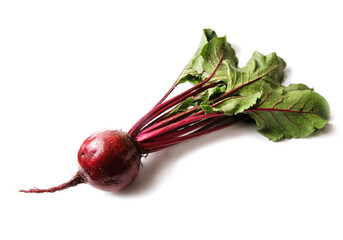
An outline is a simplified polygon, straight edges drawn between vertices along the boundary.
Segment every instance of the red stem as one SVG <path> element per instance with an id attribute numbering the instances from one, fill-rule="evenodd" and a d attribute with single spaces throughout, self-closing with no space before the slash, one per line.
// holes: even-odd
<path id="1" fill-rule="evenodd" d="M 139 143 L 140 149 L 142 152 L 147 153 L 153 152 L 169 147 L 178 143 L 182 142 L 184 140 L 180 137 L 195 130 L 198 129 L 198 130 L 207 126 L 214 122 L 217 122 L 218 118 L 214 118 L 216 119 L 207 119 L 194 124 L 190 126 L 177 131 L 173 131 L 163 135 L 154 137 L 154 138 Z"/>
<path id="2" fill-rule="evenodd" d="M 144 133 L 149 132 L 156 129 L 166 125 L 175 121 L 177 121 L 176 120 L 191 114 L 198 110 L 200 106 L 197 106 L 179 113 L 163 120 L 159 118 L 158 121 L 155 122 L 142 130 L 139 134 L 143 134 Z"/>
<path id="3" fill-rule="evenodd" d="M 46 192 L 53 193 L 53 192 L 63 190 L 67 188 L 75 186 L 82 183 L 85 183 L 85 181 L 80 172 L 77 172 L 73 178 L 67 182 L 55 187 L 50 188 L 46 189 L 41 189 L 35 188 L 28 190 L 19 190 L 19 192 L 30 193 L 42 193 Z"/>
<path id="4" fill-rule="evenodd" d="M 167 118 L 166 117 L 172 110 L 160 116 L 156 119 L 148 124 L 143 128 L 141 130 L 139 134 L 148 132 L 156 129 L 166 125 L 173 122 L 182 117 L 192 114 L 197 111 L 200 107 L 200 105 L 197 106 L 179 113 Z M 210 106 L 214 107 L 226 101 L 235 98 L 239 98 L 243 96 L 234 96 L 219 101 Z M 204 114 L 204 110 L 202 110 L 192 116 Z M 208 101 L 211 103 L 216 101 L 220 99 L 218 98 Z M 219 97 L 222 98 L 222 97 L 223 96 Z"/>
<path id="5" fill-rule="evenodd" d="M 139 134 L 141 134 L 146 133 L 174 122 L 178 119 L 182 117 L 184 117 L 197 111 L 200 107 L 200 106 L 201 105 L 197 106 L 182 112 L 170 117 L 163 120 L 159 119 L 160 121 L 150 125 L 143 129 Z M 226 101 L 231 99 L 243 97 L 241 96 L 234 96 L 222 100 L 211 105 L 211 107 L 214 107 Z M 191 116 L 195 116 L 200 115 L 204 113 L 204 110 L 202 110 Z M 209 102 L 213 102 L 216 100 L 213 100 Z"/>
<path id="6" fill-rule="evenodd" d="M 171 139 L 160 140 L 156 139 L 156 141 L 139 143 L 141 152 L 145 154 L 155 152 L 169 147 L 187 140 L 200 136 L 228 127 L 232 126 L 234 125 L 248 120 L 250 118 L 246 117 L 248 118 L 243 118 L 235 121 L 225 122 L 228 119 L 216 119 L 215 121 L 211 122 L 198 130 L 190 134 L 178 137 L 170 138 Z M 220 122 L 224 122 L 225 123 L 220 123 Z"/>
<path id="7" fill-rule="evenodd" d="M 160 100 L 155 106 L 155 107 L 161 104 L 170 94 L 175 88 L 182 74 L 187 67 L 190 63 L 193 60 L 191 59 L 180 74 L 177 79 L 173 85 L 168 91 Z"/>
<path id="8" fill-rule="evenodd" d="M 203 81 L 169 100 L 163 103 L 157 105 L 153 108 L 145 115 L 132 127 L 128 133 L 130 136 L 135 137 L 142 128 L 144 125 L 163 112 L 179 103 L 188 97 L 195 95 L 200 92 L 196 90 L 200 88 L 211 79 L 217 70 L 223 60 L 224 54 L 223 54 L 220 59 L 217 66 L 216 67 L 210 76 Z M 174 85 L 169 92 L 166 95 L 166 96 L 162 98 L 164 100 L 170 93 L 174 88 Z M 193 93 L 196 92 L 196 94 Z M 203 91 L 206 89 L 202 90 Z"/>
<path id="9" fill-rule="evenodd" d="M 154 137 L 161 135 L 165 133 L 184 126 L 193 123 L 197 121 L 219 116 L 223 116 L 225 114 L 221 113 L 212 113 L 210 114 L 203 115 L 197 116 L 190 116 L 174 123 L 172 123 L 163 127 L 146 133 L 140 134 L 138 134 L 135 138 L 136 142 L 141 142 Z"/>
<path id="10" fill-rule="evenodd" d="M 212 132 L 247 120 L 249 117 L 230 117 L 222 113 L 217 112 L 204 114 L 204 110 L 199 111 L 200 106 L 195 107 L 169 117 L 168 115 L 174 107 L 189 97 L 193 97 L 202 92 L 219 84 L 215 82 L 204 86 L 214 75 L 218 68 L 223 58 L 223 54 L 218 64 L 210 76 L 200 83 L 181 93 L 165 102 L 164 101 L 174 89 L 177 84 L 180 77 L 178 79 L 164 97 L 145 115 L 132 127 L 128 133 L 130 135 L 135 139 L 140 147 L 141 153 L 148 153 L 160 150 L 186 140 Z M 227 98 L 228 94 L 223 95 L 210 101 L 213 107 L 236 96 Z"/>
<path id="11" fill-rule="evenodd" d="M 200 129 L 200 130 L 193 133 L 192 134 L 180 137 L 182 140 L 183 141 L 190 139 L 206 134 L 219 130 L 224 128 L 229 127 L 234 125 L 248 120 L 249 119 L 248 117 L 246 118 L 241 119 L 231 122 L 231 121 L 227 123 L 217 126 L 209 128 Z"/>
<path id="12" fill-rule="evenodd" d="M 200 88 L 181 97 L 177 99 L 171 99 L 164 103 L 158 106 L 159 110 L 153 114 L 148 118 L 147 118 L 146 122 L 148 122 L 152 120 L 167 110 L 183 101 L 184 100 L 197 94 L 217 85 L 217 83 L 213 83 L 201 88 Z M 159 107 L 162 106 L 163 104 L 163 107 Z"/>
<path id="13" fill-rule="evenodd" d="M 169 111 L 159 117 L 145 126 L 139 133 L 140 134 L 148 132 L 164 126 L 171 123 L 175 122 L 179 119 L 183 117 L 186 117 L 194 113 L 200 106 L 197 106 L 179 113 L 172 116 L 168 118 L 165 117 L 172 111 Z"/>
<path id="14" fill-rule="evenodd" d="M 187 126 L 180 127 L 180 129 L 176 129 L 175 131 L 171 131 L 167 133 L 154 137 L 142 142 L 157 142 L 165 140 L 170 140 L 174 138 L 177 138 L 184 135 L 188 134 L 192 132 L 195 132 L 201 129 L 206 126 L 206 127 L 218 121 L 218 119 L 222 120 L 223 118 L 224 117 L 226 118 L 226 116 L 219 116 L 218 117 L 206 118 L 208 119 L 201 120 L 191 124 L 185 125 Z"/>
<path id="15" fill-rule="evenodd" d="M 203 85 L 211 78 L 208 78 L 208 79 L 204 81 L 185 91 L 169 100 L 155 107 L 151 110 L 132 127 L 128 133 L 131 136 L 136 136 L 137 134 L 145 124 L 149 122 L 156 117 L 165 111 L 181 102 L 189 97 L 193 96 L 203 91 L 216 85 L 218 83 L 214 83 L 202 88 L 200 87 Z"/>

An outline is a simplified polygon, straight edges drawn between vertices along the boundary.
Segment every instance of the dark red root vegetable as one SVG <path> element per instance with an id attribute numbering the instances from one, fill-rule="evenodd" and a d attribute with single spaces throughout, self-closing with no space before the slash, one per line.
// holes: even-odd
<path id="1" fill-rule="evenodd" d="M 198 49 L 190 62 L 170 89 L 150 111 L 146 114 L 126 133 L 121 131 L 107 130 L 96 132 L 84 141 L 78 153 L 79 170 L 71 180 L 59 186 L 46 189 L 21 190 L 21 192 L 34 193 L 53 192 L 75 186 L 81 183 L 87 183 L 104 191 L 118 191 L 128 186 L 137 176 L 140 168 L 142 156 L 167 148 L 187 140 L 225 128 L 244 121 L 251 120 L 257 124 L 258 131 L 271 140 L 276 141 L 282 138 L 305 137 L 317 130 L 323 128 L 328 121 L 330 111 L 329 106 L 324 98 L 303 84 L 292 84 L 287 87 L 280 85 L 284 78 L 285 61 L 274 53 L 266 55 L 255 52 L 245 67 L 239 69 L 237 57 L 230 44 L 226 42 L 226 37 L 217 37 L 215 32 L 210 29 L 205 29 Z M 178 83 L 190 82 L 194 85 L 180 94 L 167 99 Z"/>
<path id="2" fill-rule="evenodd" d="M 118 191 L 124 188 L 132 182 L 137 177 L 141 162 L 140 163 L 141 156 L 135 143 L 126 133 L 120 131 L 110 130 L 103 130 L 93 134 L 84 141 L 79 150 L 78 155 L 79 170 L 75 176 L 69 181 L 59 186 L 46 189 L 19 190 L 22 192 L 32 193 L 53 192 L 65 189 L 83 183 L 88 183 L 97 188 L 107 191 Z"/>
<path id="3" fill-rule="evenodd" d="M 104 130 L 95 133 L 85 140 L 81 146 L 78 153 L 79 172 L 85 181 L 86 182 L 97 188 L 108 191 L 117 191 L 123 189 L 133 181 L 137 177 L 141 162 L 141 156 L 136 145 L 125 132 L 110 130 Z"/>

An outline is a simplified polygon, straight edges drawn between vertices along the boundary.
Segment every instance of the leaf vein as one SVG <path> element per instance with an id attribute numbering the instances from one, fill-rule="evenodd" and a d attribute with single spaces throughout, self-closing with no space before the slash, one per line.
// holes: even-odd
<path id="1" fill-rule="evenodd" d="M 289 109 L 290 110 L 297 104 L 300 102 L 303 97 L 302 95 Z"/>
<path id="2" fill-rule="evenodd" d="M 286 112 L 283 112 L 283 114 L 287 119 L 287 120 L 295 125 L 299 128 L 299 125 L 287 116 Z"/>
<path id="3" fill-rule="evenodd" d="M 254 112 L 253 111 L 253 115 L 257 116 L 262 122 L 263 124 L 263 128 L 268 129 L 267 126 L 266 122 L 265 121 L 258 113 Z"/>
<path id="4" fill-rule="evenodd" d="M 262 104 L 263 106 L 263 104 L 267 99 L 271 93 L 272 92 L 269 92 L 258 106 L 259 108 Z"/>
<path id="5" fill-rule="evenodd" d="M 312 98 L 310 98 L 306 101 L 305 101 L 299 110 L 299 111 L 303 111 L 302 110 L 306 105 L 308 102 L 312 100 Z"/>
<path id="6" fill-rule="evenodd" d="M 283 102 L 286 97 L 282 97 L 281 99 L 272 106 L 272 108 L 274 108 L 279 104 Z"/>
<path id="7" fill-rule="evenodd" d="M 280 127 L 281 128 L 284 130 L 284 127 L 282 125 L 277 119 L 274 115 L 272 111 L 269 111 L 270 114 L 274 120 Z"/>

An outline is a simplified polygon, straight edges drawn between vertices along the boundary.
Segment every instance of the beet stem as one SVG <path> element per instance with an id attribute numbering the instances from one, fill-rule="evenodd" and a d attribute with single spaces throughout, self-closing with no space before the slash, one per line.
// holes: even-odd
<path id="1" fill-rule="evenodd" d="M 179 80 L 182 75 L 182 74 L 187 67 L 190 63 L 193 60 L 191 59 L 180 74 L 175 82 L 172 86 L 168 91 L 160 100 L 155 106 L 156 107 L 162 103 L 164 102 L 164 101 L 170 94 L 175 88 L 176 87 L 178 82 L 179 82 Z"/>
<path id="2" fill-rule="evenodd" d="M 155 120 L 147 125 L 143 128 L 141 130 L 138 135 L 149 132 L 156 129 L 160 128 L 166 125 L 178 121 L 176 120 L 182 117 L 187 117 L 187 115 L 189 115 L 193 114 L 192 116 L 196 116 L 200 115 L 204 113 L 204 109 L 194 114 L 192 113 L 196 112 L 200 108 L 200 104 L 199 106 L 194 107 L 187 110 L 179 113 L 168 118 L 165 117 L 169 114 L 169 112 L 161 116 L 155 121 Z M 232 97 L 226 98 L 218 102 L 214 102 L 216 101 L 216 99 L 209 101 L 214 103 L 211 107 L 214 107 L 228 100 L 243 97 L 241 96 L 234 96 Z"/>
<path id="3" fill-rule="evenodd" d="M 200 106 L 198 106 L 175 115 L 164 120 L 158 123 L 152 125 L 146 128 L 141 128 L 141 131 L 136 135 L 139 135 L 143 133 L 146 133 L 153 130 L 168 124 L 171 123 L 178 118 L 192 113 L 196 111 Z M 213 83 L 205 87 L 201 88 L 200 88 L 193 92 L 186 95 L 179 99 L 179 101 L 166 106 L 167 107 L 163 108 L 150 117 L 150 119 L 152 119 L 165 111 L 171 107 L 188 98 L 200 92 L 202 92 L 217 85 L 217 83 Z M 203 113 L 203 112 L 204 111 L 200 112 Z M 201 114 L 196 114 L 199 115 Z"/>
<path id="4" fill-rule="evenodd" d="M 216 122 L 220 119 L 227 118 L 226 116 L 217 116 L 219 117 L 215 117 L 201 120 L 198 121 L 185 126 L 179 127 L 181 128 L 174 130 L 176 131 L 171 131 L 167 133 L 160 135 L 157 136 L 142 142 L 143 144 L 147 142 L 147 143 L 154 142 L 159 143 L 163 141 L 167 141 L 169 142 L 173 140 L 171 139 L 177 139 L 188 134 L 188 135 L 200 130 L 201 129 L 208 126 L 212 123 Z"/>
<path id="5" fill-rule="evenodd" d="M 248 120 L 250 118 L 246 117 L 238 120 L 220 124 L 215 124 L 214 126 L 215 121 L 210 123 L 199 129 L 189 134 L 177 137 L 171 138 L 168 140 L 159 140 L 148 142 L 144 142 L 140 143 L 140 148 L 142 153 L 150 153 L 165 149 L 172 146 L 190 139 L 204 135 L 225 128 L 232 126 L 236 124 L 241 123 Z M 216 119 L 219 121 L 223 120 L 225 122 L 225 118 L 221 119 Z"/>
<path id="6" fill-rule="evenodd" d="M 19 190 L 19 192 L 30 193 L 42 193 L 46 192 L 53 193 L 53 192 L 63 190 L 77 185 L 83 183 L 85 183 L 85 181 L 80 172 L 77 172 L 73 178 L 67 182 L 62 184 L 58 186 L 53 187 L 46 189 L 41 189 L 35 188 L 28 190 Z"/>
<path id="7" fill-rule="evenodd" d="M 187 117 L 194 113 L 195 112 L 200 108 L 200 104 L 199 106 L 194 107 L 184 111 L 176 114 L 170 117 L 166 118 L 166 117 L 170 112 L 167 113 L 163 115 L 151 124 L 150 124 L 143 128 L 142 129 L 139 133 L 140 134 L 146 133 L 151 131 L 162 127 L 166 125 L 177 121 L 178 119 Z"/>
<path id="8" fill-rule="evenodd" d="M 137 142 L 141 142 L 160 135 L 164 134 L 173 130 L 184 126 L 195 122 L 197 121 L 215 117 L 222 116 L 227 116 L 223 113 L 211 113 L 206 115 L 194 116 L 192 115 L 186 118 L 176 122 L 170 124 L 155 130 L 145 133 L 142 134 L 138 134 L 135 139 Z"/>
<path id="9" fill-rule="evenodd" d="M 201 93 L 198 90 L 202 88 L 204 84 L 208 82 L 213 77 L 221 63 L 223 59 L 224 55 L 224 53 L 223 53 L 218 64 L 210 76 L 203 81 L 194 86 L 178 95 L 171 99 L 163 103 L 162 104 L 160 100 L 159 103 L 154 107 L 135 124 L 128 132 L 130 136 L 135 137 L 142 128 L 146 124 L 152 120 L 160 114 L 172 107 L 181 102 L 185 99 L 198 93 Z M 170 91 L 166 94 L 166 96 L 160 99 L 164 101 L 165 99 L 171 92 L 175 87 L 176 85 L 174 84 Z M 203 91 L 207 89 L 208 88 L 204 87 Z"/>
<path id="10" fill-rule="evenodd" d="M 172 107 L 178 104 L 189 97 L 193 96 L 199 93 L 204 91 L 209 88 L 213 87 L 218 84 L 217 83 L 213 83 L 204 87 L 201 86 L 206 83 L 210 78 L 207 79 L 197 85 L 186 91 L 174 97 L 159 105 L 155 107 L 146 114 L 142 119 L 137 122 L 134 126 L 128 133 L 132 136 L 136 136 L 140 130 L 141 130 L 144 125 L 152 120 L 156 117 Z"/>

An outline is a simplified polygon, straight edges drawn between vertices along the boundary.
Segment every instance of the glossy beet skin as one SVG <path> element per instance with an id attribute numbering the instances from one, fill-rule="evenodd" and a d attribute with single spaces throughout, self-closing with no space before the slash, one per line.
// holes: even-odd
<path id="1" fill-rule="evenodd" d="M 79 150 L 78 154 L 79 172 L 85 181 L 95 187 L 107 191 L 118 191 L 124 188 L 132 182 L 137 177 L 141 163 L 140 162 L 141 156 L 136 146 L 126 133 L 120 131 L 110 130 L 103 130 L 93 134 L 84 141 Z"/>

